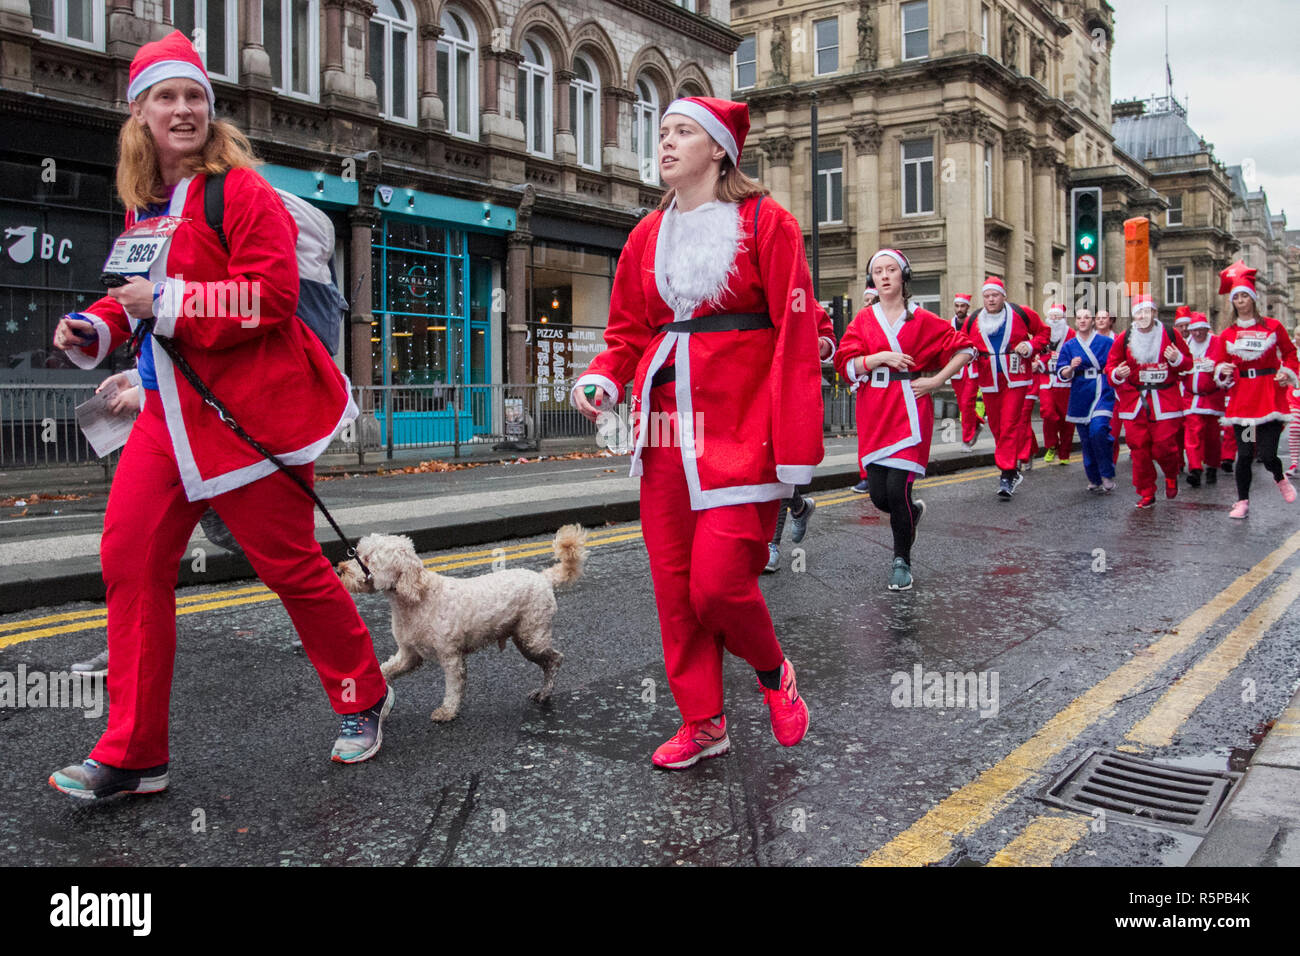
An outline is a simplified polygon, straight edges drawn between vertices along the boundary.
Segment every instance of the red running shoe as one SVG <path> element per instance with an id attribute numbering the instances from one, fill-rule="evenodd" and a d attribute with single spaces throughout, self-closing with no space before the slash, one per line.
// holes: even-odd
<path id="1" fill-rule="evenodd" d="M 688 768 L 700 760 L 725 754 L 729 749 L 725 715 L 716 723 L 710 719 L 699 721 L 689 721 L 683 724 L 675 735 L 656 750 L 652 757 L 652 763 L 659 768 L 676 770 Z"/>
<path id="2" fill-rule="evenodd" d="M 1141 496 L 1135 507 L 1138 509 L 1147 509 L 1153 507 L 1155 500 L 1154 494 L 1147 494 Z"/>
<path id="3" fill-rule="evenodd" d="M 761 685 L 765 700 L 769 708 L 772 731 L 777 742 L 786 747 L 794 746 L 803 739 L 809 726 L 810 718 L 808 707 L 797 690 L 794 668 L 787 657 L 783 663 L 779 690 L 772 690 Z"/>
<path id="4" fill-rule="evenodd" d="M 1178 491 L 1178 479 L 1175 475 L 1174 477 L 1166 477 L 1165 482 L 1165 491 L 1167 500 L 1176 498 Z"/>

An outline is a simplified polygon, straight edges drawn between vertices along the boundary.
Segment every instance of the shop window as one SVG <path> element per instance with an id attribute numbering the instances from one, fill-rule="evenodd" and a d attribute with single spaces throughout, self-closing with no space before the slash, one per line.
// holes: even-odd
<path id="1" fill-rule="evenodd" d="M 370 21 L 369 73 L 377 88 L 381 117 L 405 123 L 414 123 L 415 83 L 416 73 L 414 61 L 414 20 L 401 0 L 377 0 L 376 13 Z"/>
<path id="2" fill-rule="evenodd" d="M 172 0 L 171 18 L 173 25 L 191 39 L 209 75 L 234 82 L 238 81 L 237 52 L 237 0 Z"/>
<path id="3" fill-rule="evenodd" d="M 315 100 L 318 94 L 319 64 L 319 35 L 320 25 L 317 0 L 262 0 L 263 32 L 263 44 L 270 59 L 273 88 L 279 93 Z"/>
<path id="4" fill-rule="evenodd" d="M 61 42 L 100 50 L 104 50 L 105 10 L 107 4 L 96 0 L 30 0 L 30 9 L 34 31 L 43 36 Z"/>
<path id="5" fill-rule="evenodd" d="M 592 63 L 585 55 L 579 54 L 574 58 L 573 69 L 575 76 L 570 82 L 570 117 L 576 141 L 578 162 L 583 167 L 595 170 L 600 169 L 600 95 L 599 76 Z"/>
<path id="6" fill-rule="evenodd" d="M 443 32 L 436 45 L 436 79 L 438 94 L 443 103 L 448 133 L 461 137 L 475 139 L 478 135 L 478 67 L 477 36 L 471 19 L 462 11 L 454 7 L 448 7 L 443 10 L 440 21 Z"/>

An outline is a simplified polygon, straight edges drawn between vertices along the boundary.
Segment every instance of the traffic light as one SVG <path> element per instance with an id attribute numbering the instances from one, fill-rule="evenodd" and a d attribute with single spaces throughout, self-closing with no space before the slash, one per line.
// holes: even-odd
<path id="1" fill-rule="evenodd" d="M 1100 276 L 1102 267 L 1101 216 L 1101 187 L 1081 187 L 1071 190 L 1071 226 L 1072 273 L 1078 276 Z"/>

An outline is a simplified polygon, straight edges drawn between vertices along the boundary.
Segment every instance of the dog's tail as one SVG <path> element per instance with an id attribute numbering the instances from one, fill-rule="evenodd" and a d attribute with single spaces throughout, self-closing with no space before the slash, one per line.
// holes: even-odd
<path id="1" fill-rule="evenodd" d="M 559 529 L 553 543 L 553 549 L 557 560 L 556 564 L 541 572 L 552 586 L 571 583 L 581 575 L 587 555 L 585 544 L 587 533 L 580 525 L 570 524 Z"/>

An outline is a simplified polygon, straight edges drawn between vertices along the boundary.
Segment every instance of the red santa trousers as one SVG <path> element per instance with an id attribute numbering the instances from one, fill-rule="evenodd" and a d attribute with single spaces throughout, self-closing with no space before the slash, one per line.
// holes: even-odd
<path id="1" fill-rule="evenodd" d="M 1070 392 L 1070 388 L 1040 388 L 1040 411 L 1043 425 L 1044 445 L 1047 450 L 1054 450 L 1062 461 L 1068 460 L 1073 442 L 1075 429 L 1073 424 L 1065 420 Z"/>
<path id="2" fill-rule="evenodd" d="M 1184 434 L 1184 442 L 1188 469 L 1218 468 L 1222 461 L 1220 420 L 1218 416 L 1192 413 L 1183 418 Z"/>
<path id="3" fill-rule="evenodd" d="M 643 538 L 648 552 L 669 685 L 684 721 L 704 720 L 723 712 L 723 647 L 763 672 L 781 667 L 784 657 L 757 580 L 768 559 L 768 545 L 774 533 L 779 501 L 738 504 L 693 511 L 674 427 L 672 447 L 647 447 L 643 453 L 640 511 Z M 667 411 L 676 411 L 670 388 L 655 389 L 666 392 Z"/>
<path id="4" fill-rule="evenodd" d="M 371 639 L 354 603 L 314 537 L 314 503 L 288 476 L 278 472 L 211 499 L 192 502 L 186 500 L 157 393 L 151 393 L 124 449 L 109 494 L 100 556 L 107 590 L 109 670 L 106 683 L 110 700 L 108 726 L 90 756 L 110 766 L 141 769 L 168 762 L 168 720 L 176 641 L 175 589 L 179 565 L 193 530 L 206 508 L 213 507 L 239 542 L 262 581 L 281 598 L 336 713 L 351 713 L 374 705 L 386 691 Z M 314 466 L 307 464 L 294 469 L 310 483 Z M 251 708 L 265 703 L 250 699 L 231 701 Z"/>
<path id="5" fill-rule="evenodd" d="M 1182 418 L 1155 420 L 1148 419 L 1149 412 L 1140 409 L 1136 418 L 1124 421 L 1124 431 L 1131 455 L 1133 486 L 1140 496 L 1154 495 L 1157 487 L 1156 462 L 1168 478 L 1176 478 L 1180 470 L 1181 454 L 1179 447 L 1179 433 L 1182 423 Z"/>
<path id="6" fill-rule="evenodd" d="M 952 381 L 959 407 L 963 441 L 968 443 L 976 440 L 979 426 L 984 420 L 978 414 L 976 403 L 980 393 L 977 383 L 968 375 Z"/>
<path id="7" fill-rule="evenodd" d="M 1032 411 L 1032 403 L 1027 400 L 1028 387 L 1008 388 L 1004 382 L 1001 391 L 983 391 L 987 422 L 995 440 L 995 462 L 997 467 L 1004 471 L 1016 470 L 1018 461 L 1029 458 L 1029 416 Z"/>

